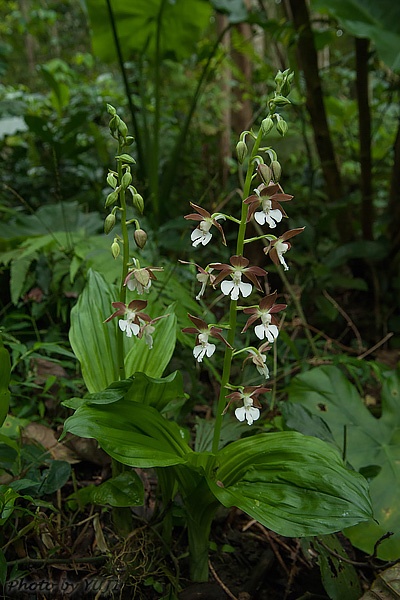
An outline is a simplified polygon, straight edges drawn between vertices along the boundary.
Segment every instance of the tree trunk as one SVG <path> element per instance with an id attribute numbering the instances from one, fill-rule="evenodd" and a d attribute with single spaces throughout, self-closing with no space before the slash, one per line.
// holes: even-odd
<path id="1" fill-rule="evenodd" d="M 369 40 L 365 38 L 355 38 L 356 60 L 356 88 L 358 107 L 359 131 L 361 178 L 360 189 L 361 187 L 361 219 L 363 240 L 373 240 L 373 213 L 371 161 L 371 119 L 369 101 L 368 76 Z"/>
<path id="2" fill-rule="evenodd" d="M 289 0 L 294 26 L 298 36 L 298 58 L 303 71 L 306 85 L 306 104 L 311 120 L 316 145 L 320 160 L 324 178 L 326 183 L 326 191 L 329 202 L 336 203 L 344 197 L 343 186 L 331 138 L 323 99 L 322 86 L 318 68 L 318 58 L 316 49 L 307 6 L 305 0 Z M 340 237 L 342 243 L 349 241 L 352 237 L 352 226 L 350 213 L 348 209 L 342 212 L 336 221 Z"/>

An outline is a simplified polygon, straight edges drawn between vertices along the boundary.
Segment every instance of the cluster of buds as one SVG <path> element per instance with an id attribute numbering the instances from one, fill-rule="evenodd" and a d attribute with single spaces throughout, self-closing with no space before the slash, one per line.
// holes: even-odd
<path id="1" fill-rule="evenodd" d="M 116 215 L 121 213 L 121 224 L 122 236 L 116 235 L 111 246 L 111 252 L 114 259 L 119 258 L 121 246 L 125 249 L 123 256 L 124 262 L 123 268 L 124 278 L 121 288 L 120 301 L 112 303 L 113 308 L 118 309 L 103 322 L 107 323 L 115 317 L 121 317 L 118 322 L 119 328 L 129 338 L 136 337 L 145 339 L 147 345 L 152 349 L 153 343 L 152 334 L 155 330 L 153 324 L 167 315 L 153 319 L 143 311 L 147 307 L 147 302 L 143 300 L 132 300 L 129 304 L 125 304 L 126 289 L 139 295 L 149 293 L 152 281 L 156 279 L 155 272 L 162 271 L 162 267 L 141 267 L 138 259 L 133 258 L 129 264 L 129 240 L 127 226 L 131 224 L 135 224 L 134 240 L 138 249 L 143 249 L 147 240 L 147 234 L 140 226 L 138 219 L 127 220 L 126 215 L 127 211 L 126 196 L 127 192 L 131 195 L 133 207 L 139 215 L 143 215 L 144 205 L 143 198 L 132 184 L 132 178 L 131 167 L 135 162 L 134 158 L 125 152 L 124 148 L 130 145 L 133 141 L 133 137 L 128 135 L 128 130 L 126 125 L 116 112 L 114 107 L 107 105 L 108 113 L 112 116 L 109 125 L 111 135 L 118 141 L 118 152 L 115 158 L 117 162 L 117 171 L 109 170 L 106 180 L 112 190 L 108 195 L 105 202 L 105 208 L 113 208 L 104 221 L 104 229 L 106 236 L 113 230 L 116 224 Z"/>
<path id="2" fill-rule="evenodd" d="M 259 347 L 249 346 L 239 350 L 233 350 L 232 345 L 233 335 L 228 335 L 228 342 L 221 335 L 222 329 L 208 324 L 203 320 L 192 315 L 188 315 L 195 327 L 185 327 L 182 332 L 196 334 L 196 342 L 193 353 L 198 362 L 213 355 L 216 349 L 215 344 L 209 342 L 209 335 L 224 341 L 234 356 L 245 351 L 248 355 L 243 364 L 250 360 L 264 379 L 268 379 L 267 353 L 279 335 L 279 324 L 275 315 L 286 308 L 286 304 L 277 303 L 277 292 L 266 295 L 258 303 L 251 306 L 236 306 L 240 297 L 245 298 L 250 297 L 254 289 L 263 292 L 259 278 L 267 275 L 266 270 L 257 265 L 249 266 L 249 260 L 239 253 L 230 257 L 230 264 L 215 262 L 211 263 L 204 268 L 196 263 L 188 263 L 195 265 L 198 271 L 197 278 L 201 285 L 201 289 L 195 300 L 200 300 L 208 286 L 214 289 L 219 285 L 223 295 L 229 296 L 236 310 L 241 310 L 249 317 L 241 333 L 245 333 L 254 323 L 254 334 L 262 342 Z M 252 152 L 249 163 L 249 169 L 254 169 L 253 165 L 257 163 L 257 174 L 261 182 L 249 196 L 243 198 L 242 220 L 240 221 L 232 216 L 218 212 L 211 213 L 203 207 L 189 203 L 196 212 L 186 215 L 185 219 L 197 221 L 197 227 L 191 232 L 192 247 L 205 246 L 212 240 L 212 226 L 216 227 L 221 235 L 222 241 L 226 246 L 226 240 L 222 225 L 217 221 L 230 220 L 240 225 L 240 232 L 253 219 L 259 225 L 273 230 L 288 216 L 282 205 L 292 200 L 293 196 L 285 193 L 279 182 L 282 169 L 275 152 L 270 148 L 265 148 L 269 157 L 269 164 L 265 164 L 262 157 Z M 262 122 L 261 129 L 257 137 L 250 131 L 242 132 L 236 148 L 239 162 L 242 164 L 248 154 L 246 136 L 259 140 L 271 131 L 275 123 L 277 131 L 282 135 L 286 134 L 287 124 L 276 110 L 290 103 L 288 96 L 293 75 L 287 70 L 278 73 L 275 79 L 276 91 L 268 104 L 269 114 Z M 261 386 L 232 386 L 229 382 L 229 372 L 223 381 L 223 386 L 236 390 L 226 397 L 229 401 L 224 411 L 224 415 L 232 402 L 240 401 L 244 404 L 235 410 L 236 417 L 241 421 L 246 420 L 249 425 L 260 417 L 259 395 L 271 391 Z M 303 231 L 303 227 L 284 232 L 279 238 L 269 233 L 245 240 L 243 232 L 238 248 L 242 249 L 244 244 L 261 239 L 267 240 L 267 245 L 264 249 L 264 253 L 269 256 L 274 264 L 283 266 L 285 270 L 289 269 L 284 256 L 291 246 L 289 240 Z M 235 328 L 236 319 L 230 318 L 229 328 Z"/>

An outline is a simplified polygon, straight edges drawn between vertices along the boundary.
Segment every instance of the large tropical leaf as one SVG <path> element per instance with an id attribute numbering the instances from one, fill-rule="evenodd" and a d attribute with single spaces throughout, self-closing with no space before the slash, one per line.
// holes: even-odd
<path id="1" fill-rule="evenodd" d="M 218 453 L 217 458 L 220 466 L 216 474 L 217 482 L 209 480 L 210 488 L 224 506 L 236 506 L 272 530 L 289 537 L 320 535 L 334 532 L 372 517 L 367 481 L 360 475 L 346 469 L 338 452 L 326 443 L 316 438 L 304 436 L 295 432 L 283 432 L 257 435 L 230 444 Z"/>
<path id="2" fill-rule="evenodd" d="M 178 424 L 165 420 L 154 407 L 124 399 L 111 404 L 96 404 L 84 405 L 65 421 L 65 431 L 81 437 L 96 439 L 101 447 L 113 458 L 124 464 L 135 467 L 144 467 L 167 466 L 179 464 L 186 462 L 185 455 L 192 451 L 183 439 L 183 434 Z"/>
<path id="3" fill-rule="evenodd" d="M 354 545 L 369 553 L 373 552 L 374 545 L 379 538 L 389 531 L 395 532 L 393 536 L 379 544 L 378 557 L 389 561 L 400 556 L 400 509 L 398 500 L 400 496 L 400 372 L 395 373 L 385 381 L 382 390 L 382 415 L 380 419 L 375 418 L 365 406 L 356 389 L 337 368 L 330 365 L 313 369 L 294 378 L 289 386 L 289 398 L 291 402 L 299 403 L 311 412 L 324 420 L 329 427 L 337 446 L 343 447 L 344 433 L 346 429 L 346 457 L 353 467 L 373 477 L 370 483 L 370 490 L 376 521 L 371 521 L 359 527 L 353 527 L 346 532 Z"/>
<path id="4" fill-rule="evenodd" d="M 211 4 L 205 0 L 137 0 L 130 2 L 123 0 L 110 0 L 120 44 L 123 49 L 125 59 L 129 58 L 133 52 L 146 53 L 151 56 L 155 54 L 158 23 L 160 24 L 160 54 L 181 60 L 191 55 L 194 51 L 201 34 L 208 24 L 211 13 Z M 85 0 L 89 16 L 94 53 L 104 61 L 112 61 L 116 60 L 115 46 L 112 34 L 112 29 L 106 0 Z"/>
<path id="5" fill-rule="evenodd" d="M 325 9 L 335 17 L 341 26 L 348 32 L 359 38 L 368 38 L 374 41 L 379 56 L 388 66 L 394 70 L 400 69 L 400 4 L 391 0 L 381 0 L 377 2 L 373 0 L 311 0 L 311 7 L 315 12 Z"/>
<path id="6" fill-rule="evenodd" d="M 153 379 L 139 373 L 129 380 L 117 382 L 102 392 L 88 395 L 73 415 L 65 422 L 65 430 L 81 437 L 94 438 L 107 453 L 121 463 L 136 467 L 165 466 L 174 465 L 186 462 L 186 455 L 194 454 L 184 440 L 185 432 L 175 423 L 168 421 L 161 416 L 159 411 L 166 409 L 175 400 L 184 396 L 182 386 L 182 377 L 178 371 L 163 379 Z"/>

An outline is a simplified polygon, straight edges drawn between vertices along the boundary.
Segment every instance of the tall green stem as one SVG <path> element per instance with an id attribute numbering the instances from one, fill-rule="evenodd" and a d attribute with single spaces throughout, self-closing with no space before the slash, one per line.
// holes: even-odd
<path id="1" fill-rule="evenodd" d="M 121 217 L 121 227 L 123 243 L 123 261 L 121 277 L 119 300 L 125 304 L 126 294 L 126 287 L 123 285 L 128 271 L 129 253 L 129 240 L 126 219 L 126 206 L 125 189 L 120 189 L 120 203 L 121 209 L 120 213 Z M 118 364 L 119 364 L 119 376 L 121 380 L 126 378 L 124 359 L 125 361 L 124 350 L 123 331 L 118 327 L 117 334 Z M 122 162 L 118 158 L 118 179 L 120 183 L 123 175 L 122 170 Z M 118 147 L 118 156 L 122 155 L 123 144 L 120 140 Z"/>
<path id="2" fill-rule="evenodd" d="M 221 385 L 214 430 L 212 450 L 215 454 L 218 450 L 223 417 L 223 413 L 226 403 L 226 395 L 227 391 L 224 386 L 229 382 L 231 367 L 233 349 L 226 347 L 224 359 L 223 370 Z M 249 195 L 253 174 L 254 164 L 254 158 L 257 154 L 262 138 L 262 127 L 259 131 L 252 150 L 249 161 L 243 192 L 243 200 L 247 198 Z M 243 201 L 242 205 L 241 218 L 238 234 L 236 251 L 237 255 L 242 255 L 243 251 L 248 207 Z M 232 347 L 234 343 L 237 315 L 237 301 L 231 300 L 230 305 L 229 330 L 227 337 L 228 342 Z"/>
<path id="3" fill-rule="evenodd" d="M 113 35 L 115 45 L 124 85 L 134 131 L 136 141 L 136 145 L 138 157 L 138 162 L 142 171 L 141 176 L 142 181 L 146 179 L 146 163 L 144 157 L 141 134 L 136 118 L 135 111 L 132 101 L 132 97 L 123 58 L 122 51 L 118 36 L 116 23 L 110 0 L 106 0 L 107 7 Z"/>

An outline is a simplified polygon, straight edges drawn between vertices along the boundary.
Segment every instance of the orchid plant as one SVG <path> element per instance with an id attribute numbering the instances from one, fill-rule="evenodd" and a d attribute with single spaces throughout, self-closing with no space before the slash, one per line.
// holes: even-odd
<path id="1" fill-rule="evenodd" d="M 189 238 L 197 252 L 212 241 L 215 227 L 224 246 L 227 242 L 221 221 L 233 223 L 237 230 L 236 246 L 228 263 L 214 262 L 204 266 L 190 261 L 180 261 L 195 266 L 201 287 L 197 296 L 198 314 L 187 314 L 192 324 L 181 329 L 185 334 L 194 335 L 193 354 L 195 362 L 206 364 L 224 349 L 219 396 L 216 400 L 212 445 L 201 453 L 190 447 L 188 431 L 172 419 L 186 399 L 179 371 L 162 378 L 175 346 L 176 322 L 172 307 L 168 314 L 155 317 L 148 315 L 146 296 L 162 267 L 143 266 L 137 257 L 148 237 L 138 222 L 143 210 L 143 198 L 133 186 L 131 170 L 135 160 L 126 152 L 131 142 L 126 126 L 113 107 L 109 107 L 111 134 L 118 143 L 116 170 L 110 170 L 106 180 L 112 189 L 106 200 L 106 208 L 112 210 L 105 220 L 105 233 L 110 234 L 120 216 L 120 230 L 111 245 L 112 256 L 122 265 L 119 288 L 107 284 L 97 273 L 90 273 L 88 283 L 71 316 L 71 344 L 80 361 L 89 392 L 83 399 L 73 399 L 65 404 L 76 411 L 65 423 L 65 430 L 81 437 L 95 438 L 113 460 L 114 485 L 124 485 L 125 496 L 136 485 L 136 504 L 144 497 L 136 476 L 128 467 L 156 467 L 165 514 L 164 534 L 167 538 L 171 531 L 169 507 L 179 491 L 185 509 L 192 580 L 206 580 L 208 576 L 208 549 L 210 528 L 218 505 L 236 506 L 266 526 L 285 536 L 312 536 L 333 532 L 371 518 L 371 509 L 366 480 L 360 474 L 347 470 L 337 450 L 320 440 L 291 431 L 252 434 L 223 446 L 221 439 L 222 424 L 234 402 L 234 417 L 250 426 L 261 418 L 262 400 L 271 391 L 263 384 L 256 386 L 231 378 L 232 361 L 244 354 L 264 381 L 269 380 L 268 353 L 280 333 L 277 315 L 287 307 L 277 302 L 278 292 L 264 294 L 262 280 L 268 274 L 265 253 L 278 268 L 288 269 L 285 257 L 291 246 L 289 241 L 305 228 L 283 230 L 278 237 L 271 233 L 289 217 L 280 204 L 293 200 L 279 184 L 281 168 L 275 151 L 261 142 L 273 127 L 283 135 L 288 130 L 279 110 L 289 104 L 288 97 L 292 75 L 288 70 L 277 74 L 275 91 L 268 104 L 268 112 L 257 133 L 244 131 L 237 145 L 238 162 L 247 166 L 239 216 L 209 211 L 191 202 L 194 212 L 184 217 L 197 223 Z M 229 301 L 228 322 L 207 323 L 202 314 L 205 299 L 217 290 Z M 241 332 L 254 336 L 256 345 L 242 346 L 239 341 L 237 318 L 240 311 L 249 317 Z M 247 244 L 264 241 L 264 251 L 259 254 L 259 264 L 251 265 L 245 255 Z M 266 232 L 256 237 L 246 237 L 246 231 L 253 218 Z M 137 218 L 127 219 L 127 193 L 137 213 Z M 136 258 L 132 260 L 129 243 L 132 236 L 137 246 Z M 128 228 L 135 230 L 130 238 Z"/>

